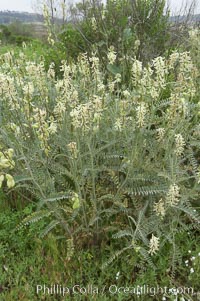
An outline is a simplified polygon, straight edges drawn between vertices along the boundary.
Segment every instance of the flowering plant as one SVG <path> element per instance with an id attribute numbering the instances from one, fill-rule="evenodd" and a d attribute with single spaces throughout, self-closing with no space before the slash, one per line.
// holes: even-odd
<path id="1" fill-rule="evenodd" d="M 196 80 L 198 72 L 188 52 L 181 53 L 173 52 L 168 58 L 157 57 L 145 66 L 139 61 L 132 57 L 131 77 L 126 86 L 121 84 L 121 73 L 110 74 L 107 82 L 95 52 L 89 59 L 86 54 L 81 55 L 76 64 L 63 61 L 61 66 L 62 78 L 56 78 L 53 64 L 45 72 L 43 60 L 36 62 L 27 61 L 23 53 L 16 59 L 11 52 L 1 56 L 0 77 L 1 109 L 3 113 L 1 117 L 1 140 L 8 149 L 9 160 L 0 154 L 0 163 L 3 168 L 12 158 L 11 149 L 15 150 L 16 158 L 15 174 L 16 190 L 22 187 L 31 192 L 38 202 L 38 211 L 24 221 L 25 224 L 47 216 L 51 220 L 42 234 L 45 235 L 54 228 L 60 226 L 72 246 L 74 239 L 77 244 L 89 239 L 98 245 L 104 235 L 109 238 L 111 233 L 118 237 L 124 237 L 125 250 L 128 248 L 140 253 L 150 262 L 152 256 L 168 242 L 172 243 L 175 231 L 187 226 L 190 221 L 193 227 L 199 227 L 199 219 L 198 212 L 194 212 L 192 206 L 196 206 L 199 187 L 199 165 L 196 148 L 200 143 L 199 120 L 199 105 L 193 101 L 196 96 Z M 108 60 L 112 63 L 116 60 L 116 51 L 111 47 L 108 54 Z M 6 174 L 8 188 L 14 186 L 14 181 L 10 174 Z M 0 174 L 0 182 L 4 181 L 4 175 Z"/>

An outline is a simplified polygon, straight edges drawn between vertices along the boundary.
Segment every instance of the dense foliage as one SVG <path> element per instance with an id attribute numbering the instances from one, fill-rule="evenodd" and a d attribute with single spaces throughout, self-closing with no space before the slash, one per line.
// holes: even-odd
<path id="1" fill-rule="evenodd" d="M 129 0 L 122 8 L 122 1 L 108 1 L 107 10 L 97 11 L 98 6 L 79 6 L 85 16 L 79 20 L 79 30 L 69 25 L 57 36 L 46 11 L 50 48 L 42 48 L 42 42 L 32 41 L 32 45 L 27 45 L 23 42 L 21 46 L 0 55 L 0 184 L 3 202 L 5 195 L 13 210 L 13 221 L 9 217 L 12 210 L 5 210 L 5 214 L 0 216 L 0 236 L 3 242 L 0 246 L 0 253 L 4 262 L 2 269 L 3 284 L 9 269 L 4 261 L 10 246 L 14 253 L 31 255 L 26 248 L 48 256 L 55 264 L 56 272 L 52 276 L 54 281 L 63 281 L 64 276 L 57 273 L 63 263 L 65 268 L 68 264 L 72 266 L 83 257 L 82 268 L 93 258 L 98 262 L 98 273 L 106 274 L 106 268 L 120 276 L 116 262 L 122 271 L 128 270 L 131 279 L 121 277 L 121 282 L 132 283 L 135 276 L 137 282 L 159 282 L 156 274 L 161 273 L 160 284 L 177 285 L 176 276 L 180 278 L 180 286 L 187 279 L 182 275 L 183 261 L 191 268 L 187 283 L 199 289 L 194 277 L 200 272 L 198 268 L 199 258 L 198 240 L 200 219 L 199 212 L 200 169 L 199 60 L 199 31 L 191 28 L 187 34 L 187 43 L 178 49 L 166 48 L 166 36 L 160 33 L 167 29 L 167 17 L 163 17 L 164 1 L 159 1 L 155 11 L 151 1 L 135 2 L 139 6 L 131 11 Z M 31 269 L 35 262 L 39 272 L 44 262 L 31 257 L 29 262 Z M 196 255 L 191 260 L 186 258 L 191 252 L 183 248 L 182 244 Z M 16 227 L 9 241 L 7 229 Z M 134 23 L 136 11 L 142 23 Z M 97 277 L 91 266 L 92 281 Z M 70 51 L 67 45 L 69 39 L 73 43 Z M 95 252 L 101 247 L 101 257 Z M 34 284 L 38 278 L 30 276 Z M 22 241 L 15 247 L 16 239 Z M 21 260 L 22 270 L 27 270 Z M 34 298 L 32 290 L 28 298 Z M 43 239 L 47 245 L 42 246 Z M 129 265 L 125 267 L 126 259 Z M 69 278 L 71 269 L 67 274 Z"/>
<path id="2" fill-rule="evenodd" d="M 19 176 L 15 178 L 16 188 L 23 186 L 40 200 L 39 206 L 43 210 L 37 212 L 30 220 L 52 215 L 53 220 L 44 233 L 59 225 L 63 227 L 69 239 L 77 239 L 79 235 L 89 237 L 98 243 L 103 233 L 108 235 L 120 230 L 119 236 L 130 236 L 130 248 L 136 248 L 139 244 L 142 255 L 147 254 L 150 237 L 155 234 L 160 239 L 172 239 L 171 235 L 166 236 L 165 232 L 169 234 L 169 226 L 174 231 L 188 224 L 198 228 L 198 217 L 190 206 L 197 203 L 199 186 L 199 168 L 197 148 L 199 144 L 199 119 L 195 83 L 199 72 L 193 64 L 189 53 L 173 52 L 168 59 L 160 57 L 153 60 L 147 67 L 143 67 L 141 62 L 134 59 L 131 68 L 131 77 L 127 86 L 121 86 L 121 73 L 111 75 L 106 83 L 98 59 L 95 55 L 88 60 L 85 55 L 81 55 L 77 64 L 67 65 L 64 61 L 61 67 L 63 79 L 56 79 L 53 64 L 45 73 L 44 62 L 28 62 L 22 52 L 17 60 L 9 52 L 1 57 L 1 125 L 2 163 L 6 155 L 5 148 L 14 151 L 16 164 L 15 170 Z M 112 67 L 116 58 L 115 50 L 109 49 L 108 59 Z"/>

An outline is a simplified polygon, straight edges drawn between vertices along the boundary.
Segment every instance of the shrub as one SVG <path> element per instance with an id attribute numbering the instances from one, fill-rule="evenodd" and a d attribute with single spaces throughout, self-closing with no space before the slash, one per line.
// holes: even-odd
<path id="1" fill-rule="evenodd" d="M 1 38 L 2 42 L 6 42 L 5 41 L 9 40 L 10 36 L 11 36 L 11 32 L 8 28 L 8 27 L 4 25 L 0 25 L 0 40 Z"/>
<path id="2" fill-rule="evenodd" d="M 70 21 L 66 25 L 52 24 L 50 11 L 48 11 L 48 7 L 45 8 L 45 18 L 49 36 L 48 40 L 53 47 L 51 48 L 52 52 L 51 57 L 56 57 L 61 60 L 65 57 L 68 61 L 77 60 L 79 53 L 87 53 L 90 58 L 94 51 L 102 66 L 106 68 L 108 64 L 107 53 L 111 47 L 114 47 L 117 56 L 116 65 L 122 68 L 125 75 L 122 81 L 127 81 L 129 77 L 129 59 L 135 57 L 145 63 L 154 58 L 165 53 L 165 47 L 169 39 L 169 12 L 165 10 L 165 0 L 143 1 L 123 1 L 119 0 L 115 1 L 111 0 L 104 5 L 99 1 L 86 1 L 76 4 L 71 10 L 71 16 Z M 121 60 L 125 63 L 121 66 Z"/>
<path id="3" fill-rule="evenodd" d="M 166 43 L 169 38 L 168 31 L 169 24 L 168 20 L 169 14 L 164 12 L 165 4 L 165 0 L 145 1 L 123 1 L 119 0 L 115 1 L 111 0 L 104 5 L 98 1 L 88 1 L 77 4 L 72 13 L 74 23 L 77 34 L 81 35 L 82 39 L 83 49 L 91 55 L 95 46 L 98 51 L 97 53 L 100 60 L 102 62 L 106 65 L 107 58 L 106 54 L 110 46 L 114 46 L 119 57 L 131 55 L 132 57 L 135 55 L 141 60 L 146 62 L 155 57 L 164 53 Z M 64 38 L 68 40 L 67 34 Z"/>
<path id="4" fill-rule="evenodd" d="M 57 44 L 62 48 L 62 50 L 66 55 L 65 59 L 71 60 L 70 59 L 70 58 L 77 59 L 78 55 L 86 51 L 83 39 L 82 40 L 81 34 L 71 25 L 73 24 L 68 24 L 64 30 L 58 35 L 58 40 L 61 41 Z"/>
<path id="5" fill-rule="evenodd" d="M 140 254 L 154 267 L 153 256 L 167 244 L 171 244 L 173 267 L 179 254 L 176 248 L 176 234 L 183 230 L 199 229 L 199 216 L 197 212 L 200 176 L 198 147 L 200 139 L 198 105 L 193 101 L 197 95 L 195 83 L 198 73 L 188 52 L 181 53 L 173 52 L 169 58 L 157 57 L 146 66 L 136 59 L 132 59 L 130 77 L 127 85 L 121 85 L 121 73 L 111 72 L 105 82 L 105 73 L 100 66 L 98 57 L 94 55 L 88 59 L 87 55 L 79 56 L 77 64 L 63 61 L 61 68 L 63 78 L 58 80 L 55 76 L 54 64 L 50 65 L 46 74 L 43 61 L 28 62 L 22 52 L 17 59 L 10 53 L 1 56 L 0 74 L 1 112 L 1 144 L 6 148 L 14 149 L 16 166 L 14 175 L 16 190 L 25 189 L 37 199 L 37 211 L 24 220 L 22 224 L 28 224 L 44 218 L 51 219 L 41 235 L 45 236 L 51 230 L 61 231 L 67 239 L 68 251 L 70 255 L 74 248 L 83 245 L 99 245 L 114 238 L 123 238 L 121 249 L 111 260 L 127 249 Z M 106 57 L 111 65 L 115 63 L 116 55 L 111 47 Z"/>

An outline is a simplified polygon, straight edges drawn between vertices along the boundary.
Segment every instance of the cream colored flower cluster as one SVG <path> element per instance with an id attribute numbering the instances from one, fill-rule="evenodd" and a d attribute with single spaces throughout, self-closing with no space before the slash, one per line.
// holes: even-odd
<path id="1" fill-rule="evenodd" d="M 10 170 L 14 168 L 15 164 L 14 159 L 13 161 L 13 156 L 14 150 L 10 148 L 11 149 L 9 149 L 5 151 L 1 150 L 0 153 L 0 188 L 1 188 L 4 181 L 5 180 L 6 180 L 7 186 L 8 188 L 12 188 L 15 184 L 14 178 L 7 172 Z"/>
<path id="2" fill-rule="evenodd" d="M 48 144 L 49 137 L 51 134 L 55 134 L 57 131 L 57 124 L 53 117 L 54 116 L 51 116 L 49 121 L 47 121 L 47 113 L 45 109 L 40 109 L 36 108 L 32 111 L 34 111 L 32 127 L 34 128 L 41 145 L 41 147 L 45 152 L 47 155 L 50 148 Z"/>
<path id="3" fill-rule="evenodd" d="M 83 132 L 87 131 L 91 129 L 98 130 L 103 111 L 103 107 L 102 100 L 100 97 L 94 95 L 94 99 L 86 103 L 78 105 L 70 112 L 70 115 L 72 120 L 72 124 L 76 129 L 80 127 L 83 131 Z"/>
<path id="4" fill-rule="evenodd" d="M 108 57 L 108 60 L 109 64 L 114 64 L 116 60 L 117 56 L 117 54 L 114 50 L 114 48 L 112 45 L 109 49 L 107 57 Z"/>
<path id="5" fill-rule="evenodd" d="M 178 121 L 178 117 L 185 117 L 188 113 L 188 102 L 195 92 L 195 80 L 197 73 L 188 52 L 181 53 L 173 52 L 168 59 L 159 56 L 145 66 L 138 60 L 133 59 L 131 69 L 131 78 L 130 85 L 126 87 L 121 85 L 122 77 L 121 73 L 110 74 L 106 84 L 104 73 L 100 66 L 99 59 L 94 52 L 90 58 L 85 54 L 81 54 L 76 64 L 63 61 L 60 69 L 63 75 L 62 79 L 57 79 L 55 75 L 54 64 L 50 64 L 48 71 L 46 73 L 43 61 L 33 62 L 27 60 L 22 52 L 17 59 L 14 54 L 10 52 L 0 57 L 0 92 L 5 108 L 12 115 L 6 126 L 13 131 L 14 135 L 26 139 L 32 137 L 33 131 L 39 140 L 42 149 L 47 153 L 49 152 L 51 137 L 57 133 L 65 121 L 71 122 L 74 129 L 78 129 L 84 133 L 90 130 L 98 131 L 106 115 L 114 131 L 122 131 L 127 128 L 146 128 L 149 119 L 151 104 L 160 100 L 160 96 L 167 88 L 169 92 L 169 105 L 165 115 L 166 121 L 172 125 Z M 175 138 L 176 142 L 176 154 L 181 155 L 184 149 L 184 142 L 179 133 Z M 108 52 L 108 59 L 110 64 L 116 64 L 117 54 L 115 50 L 111 45 Z M 157 138 L 159 142 L 165 137 L 165 128 L 157 127 Z"/>
<path id="6" fill-rule="evenodd" d="M 182 155 L 184 151 L 185 143 L 183 136 L 181 134 L 177 134 L 176 136 L 175 134 L 175 152 L 177 156 L 178 156 Z"/>
<path id="7" fill-rule="evenodd" d="M 194 96 L 195 92 L 195 85 L 194 80 L 197 76 L 197 70 L 192 62 L 191 57 L 189 52 L 177 53 L 179 52 L 173 52 L 167 60 L 162 57 L 158 57 L 154 59 L 151 63 L 144 67 L 141 62 L 135 59 L 132 65 L 132 82 L 136 90 L 142 98 L 145 97 L 149 97 L 153 100 L 158 100 L 161 94 L 165 88 L 170 87 L 171 93 L 170 99 L 171 99 L 173 105 L 176 101 L 176 109 L 172 106 L 173 114 L 177 108 L 179 114 L 184 110 L 187 104 L 186 103 L 190 97 Z M 176 75 L 177 74 L 172 83 L 169 82 L 169 76 L 173 70 Z"/>
<path id="8" fill-rule="evenodd" d="M 159 244 L 160 238 L 156 237 L 153 233 L 152 236 L 150 240 L 149 247 L 149 251 L 150 255 L 154 255 L 159 249 Z"/>
<path id="9" fill-rule="evenodd" d="M 132 81 L 135 88 L 138 92 L 141 97 L 150 97 L 154 100 L 158 99 L 159 96 L 161 92 L 166 86 L 167 80 L 168 68 L 167 63 L 165 59 L 161 57 L 158 57 L 153 60 L 151 64 L 149 62 L 148 66 L 144 67 L 143 66 L 141 62 L 137 60 L 134 60 L 132 67 Z"/>
<path id="10" fill-rule="evenodd" d="M 150 63 L 145 66 L 139 61 L 137 59 L 133 59 L 131 71 L 131 77 L 132 89 L 123 91 L 117 90 L 126 100 L 125 110 L 121 111 L 117 114 L 114 126 L 114 130 L 122 131 L 125 127 L 129 127 L 130 125 L 141 128 L 147 126 L 149 115 L 149 110 L 153 103 L 160 101 L 163 94 L 167 92 L 169 94 L 168 99 L 169 104 L 166 111 L 165 118 L 166 122 L 170 127 L 174 127 L 174 124 L 178 124 L 182 118 L 187 118 L 190 113 L 190 99 L 196 94 L 196 88 L 195 84 L 198 74 L 196 67 L 193 63 L 189 52 L 177 53 L 179 52 L 173 52 L 168 59 L 161 57 L 156 58 Z M 176 143 L 176 154 L 181 155 L 184 149 L 185 143 L 183 139 L 181 140 L 180 133 L 175 137 Z M 156 128 L 158 141 L 162 141 L 165 134 L 165 128 Z M 115 82 L 116 81 L 109 81 L 109 88 L 111 93 L 116 90 Z M 125 101 L 122 96 L 117 100 L 120 103 Z"/>
<path id="11" fill-rule="evenodd" d="M 0 57 L 1 64 L 0 71 L 0 86 L 1 102 L 9 117 L 4 117 L 8 119 L 7 121 L 6 128 L 11 130 L 16 137 L 20 137 L 25 140 L 28 138 L 32 137 L 32 132 L 34 131 L 40 141 L 41 147 L 47 154 L 49 149 L 48 141 L 51 135 L 56 133 L 57 129 L 57 124 L 52 113 L 46 111 L 51 99 L 49 91 L 55 84 L 55 78 L 54 65 L 51 64 L 47 73 L 44 68 L 44 61 L 35 62 L 25 61 L 22 54 L 16 59 L 11 52 Z"/>
<path id="12" fill-rule="evenodd" d="M 156 215 L 162 218 L 164 217 L 166 213 L 166 209 L 169 207 L 175 206 L 179 203 L 181 195 L 180 194 L 180 187 L 176 184 L 171 184 L 168 191 L 166 196 L 165 199 L 163 199 L 161 198 L 158 202 L 154 204 L 153 211 L 155 211 Z"/>

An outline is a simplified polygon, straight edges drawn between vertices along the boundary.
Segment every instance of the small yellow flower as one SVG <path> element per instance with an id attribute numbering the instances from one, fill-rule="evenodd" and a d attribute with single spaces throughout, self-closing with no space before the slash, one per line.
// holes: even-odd
<path id="1" fill-rule="evenodd" d="M 11 175 L 7 174 L 6 173 L 7 184 L 8 188 L 10 188 L 14 187 L 15 183 L 14 179 Z"/>
<path id="2" fill-rule="evenodd" d="M 80 206 L 80 201 L 79 197 L 77 193 L 74 193 L 73 198 L 72 196 L 73 206 L 72 207 L 74 210 L 79 208 Z"/>
<path id="3" fill-rule="evenodd" d="M 4 175 L 0 175 L 0 189 L 2 186 L 2 184 L 4 180 Z"/>
<path id="4" fill-rule="evenodd" d="M 10 167 L 10 161 L 4 157 L 1 157 L 0 160 L 0 168 L 6 168 Z"/>
<path id="5" fill-rule="evenodd" d="M 10 159 L 12 159 L 14 151 L 12 148 L 9 148 L 7 152 L 8 155 Z"/>

